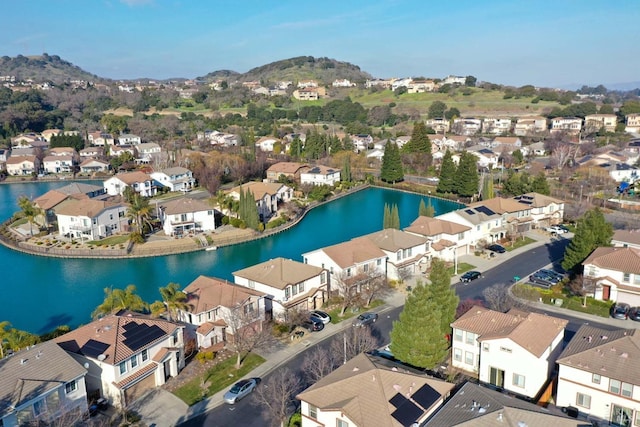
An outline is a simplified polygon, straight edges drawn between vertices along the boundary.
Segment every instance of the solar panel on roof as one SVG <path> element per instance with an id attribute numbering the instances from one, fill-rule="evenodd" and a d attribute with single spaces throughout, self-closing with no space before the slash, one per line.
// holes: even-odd
<path id="1" fill-rule="evenodd" d="M 398 408 L 407 400 L 402 394 L 398 393 L 396 393 L 389 401 L 394 407 Z"/>
<path id="2" fill-rule="evenodd" d="M 395 399 L 397 403 L 402 399 L 403 401 L 391 415 L 395 419 L 403 426 L 410 426 L 416 422 L 424 413 L 424 411 L 412 402 L 400 394 L 398 392 L 391 400 Z"/>
<path id="3" fill-rule="evenodd" d="M 136 351 L 146 345 L 165 335 L 165 332 L 159 327 L 157 325 L 149 326 L 145 324 L 139 324 L 134 322 L 130 322 L 122 327 L 126 330 L 123 334 L 125 338 L 123 344 L 133 351 Z"/>
<path id="4" fill-rule="evenodd" d="M 417 402 L 421 406 L 425 409 L 427 409 L 440 399 L 440 395 L 437 391 L 427 384 L 425 384 L 410 397 Z"/>
<path id="5" fill-rule="evenodd" d="M 489 216 L 494 215 L 495 215 L 495 212 L 485 206 L 479 206 L 475 208 L 477 211 Z"/>
<path id="6" fill-rule="evenodd" d="M 89 357 L 96 358 L 101 354 L 104 354 L 107 349 L 108 349 L 110 345 L 106 343 L 90 339 L 80 348 L 81 355 L 82 354 Z"/>
<path id="7" fill-rule="evenodd" d="M 465 212 L 466 213 L 470 215 L 476 214 L 475 213 L 474 211 L 470 209 L 466 209 Z"/>

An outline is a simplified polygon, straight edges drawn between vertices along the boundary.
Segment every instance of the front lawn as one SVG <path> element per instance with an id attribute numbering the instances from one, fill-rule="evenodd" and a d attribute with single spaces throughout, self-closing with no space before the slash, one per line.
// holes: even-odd
<path id="1" fill-rule="evenodd" d="M 461 262 L 462 263 L 458 263 L 458 274 L 462 274 L 475 268 L 475 266 L 467 263 Z M 447 270 L 448 270 L 449 274 L 451 277 L 455 276 L 455 270 L 454 266 L 450 266 Z"/>
<path id="2" fill-rule="evenodd" d="M 586 313 L 608 318 L 610 313 L 611 302 L 596 300 L 591 297 L 586 297 L 586 306 L 583 306 L 584 298 L 579 296 L 570 295 L 564 290 L 563 285 L 558 285 L 554 286 L 549 289 L 542 289 L 534 286 L 523 284 L 516 284 L 512 289 L 513 294 L 518 297 L 532 301 L 541 301 L 545 304 L 559 306 L 572 310 Z"/>
<path id="3" fill-rule="evenodd" d="M 235 355 L 209 369 L 204 375 L 193 379 L 181 387 L 174 391 L 174 394 L 190 406 L 228 387 L 246 375 L 256 367 L 265 362 L 265 359 L 258 355 L 250 353 L 245 359 L 243 364 L 239 370 L 236 370 L 235 365 L 236 359 Z M 204 390 L 202 387 L 202 382 L 209 385 Z M 195 360 L 190 363 L 201 363 Z"/>
<path id="4" fill-rule="evenodd" d="M 373 300 L 369 307 L 364 307 L 360 308 L 356 307 L 348 307 L 342 317 L 340 317 L 341 308 L 337 307 L 328 311 L 328 313 L 331 317 L 331 323 L 336 324 L 353 317 L 358 315 L 362 312 L 369 311 L 383 304 L 385 302 L 381 300 Z"/>
<path id="5" fill-rule="evenodd" d="M 516 249 L 535 242 L 537 241 L 533 239 L 525 236 L 524 239 L 518 239 L 510 246 L 505 246 L 506 251 L 512 251 Z"/>
<path id="6" fill-rule="evenodd" d="M 93 241 L 86 242 L 87 245 L 96 246 L 106 246 L 117 245 L 126 243 L 129 239 L 129 233 L 124 235 L 116 235 L 105 238 L 101 240 Z"/>

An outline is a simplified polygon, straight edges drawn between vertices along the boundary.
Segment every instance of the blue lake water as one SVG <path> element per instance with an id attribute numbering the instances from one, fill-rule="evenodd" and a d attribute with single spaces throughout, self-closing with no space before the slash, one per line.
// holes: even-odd
<path id="1" fill-rule="evenodd" d="M 39 334 L 47 332 L 60 325 L 76 326 L 90 321 L 90 313 L 104 300 L 104 287 L 123 288 L 129 284 L 136 285 L 138 294 L 148 303 L 160 299 L 158 289 L 173 281 L 184 287 L 201 274 L 233 281 L 232 272 L 277 257 L 283 257 L 301 261 L 303 253 L 347 240 L 382 229 L 384 203 L 397 204 L 402 227 L 406 227 L 417 217 L 420 199 L 427 196 L 376 188 L 370 188 L 313 209 L 299 224 L 288 230 L 271 237 L 212 251 L 206 251 L 152 258 L 122 259 L 62 259 L 23 254 L 0 245 L 0 321 L 9 321 L 13 327 Z M 17 199 L 23 195 L 34 198 L 49 190 L 65 186 L 68 182 L 24 183 L 0 185 L 0 220 L 4 221 L 17 210 Z M 458 208 L 458 203 L 432 199 L 437 215 Z"/>

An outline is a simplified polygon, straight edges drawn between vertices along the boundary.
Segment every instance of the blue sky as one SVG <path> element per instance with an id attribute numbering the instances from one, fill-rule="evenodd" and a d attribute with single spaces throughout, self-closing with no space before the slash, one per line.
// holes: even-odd
<path id="1" fill-rule="evenodd" d="M 393 0 L 381 1 L 341 0 L 23 0 L 3 2 L 3 23 L 0 27 L 0 55 L 57 55 L 94 74 L 113 79 L 196 77 L 217 70 L 228 69 L 240 72 L 278 60 L 302 55 L 323 56 L 353 63 L 376 77 L 475 75 L 479 80 L 512 85 L 565 86 L 569 84 L 623 83 L 640 80 L 640 25 L 640 4 L 635 0 L 554 0 L 483 0 L 469 1 Z"/>

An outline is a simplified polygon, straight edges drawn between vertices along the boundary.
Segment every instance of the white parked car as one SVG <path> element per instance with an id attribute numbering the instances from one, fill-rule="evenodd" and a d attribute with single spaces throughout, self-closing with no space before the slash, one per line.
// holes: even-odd
<path id="1" fill-rule="evenodd" d="M 550 233 L 561 234 L 563 234 L 567 232 L 565 229 L 557 225 L 553 225 L 551 226 L 546 228 L 546 231 Z"/>

